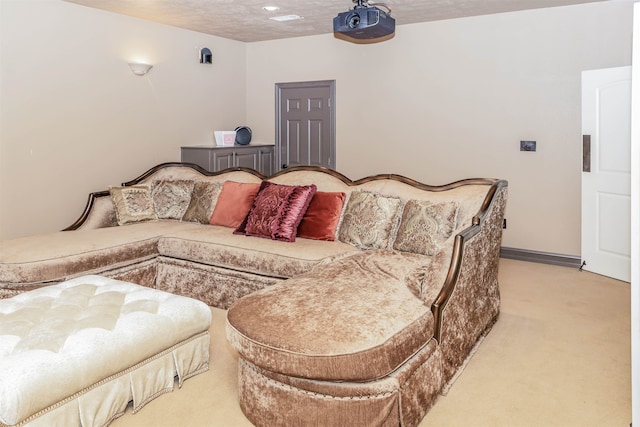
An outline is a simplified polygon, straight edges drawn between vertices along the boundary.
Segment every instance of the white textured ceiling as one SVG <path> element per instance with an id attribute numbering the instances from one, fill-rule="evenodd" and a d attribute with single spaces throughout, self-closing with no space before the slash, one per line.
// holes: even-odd
<path id="1" fill-rule="evenodd" d="M 65 0 L 70 2 L 173 26 L 245 42 L 251 42 L 328 33 L 333 33 L 332 20 L 339 12 L 345 12 L 353 7 L 352 0 L 140 0 Z M 385 3 L 390 6 L 397 25 L 514 11 L 593 2 L 602 0 L 415 0 L 390 0 Z M 298 15 L 304 17 L 300 21 L 277 22 L 268 18 L 281 15 Z M 261 8 L 267 5 L 273 5 L 281 7 L 277 12 L 266 12 Z"/>

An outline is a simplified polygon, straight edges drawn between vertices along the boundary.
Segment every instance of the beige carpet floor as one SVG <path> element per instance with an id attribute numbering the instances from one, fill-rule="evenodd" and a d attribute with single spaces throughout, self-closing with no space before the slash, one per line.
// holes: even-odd
<path id="1" fill-rule="evenodd" d="M 527 427 L 550 426 L 612 426 L 628 427 L 631 421 L 630 342 L 630 284 L 575 269 L 503 259 L 500 264 L 500 280 L 502 303 L 500 318 L 447 395 L 440 398 L 419 426 Z M 236 369 L 238 357 L 227 344 L 224 335 L 225 311 L 213 308 L 211 370 L 185 382 L 182 388 L 161 396 L 133 415 L 130 410 L 112 423 L 111 427 L 208 426 L 238 427 L 251 425 L 243 415 L 237 403 Z"/>

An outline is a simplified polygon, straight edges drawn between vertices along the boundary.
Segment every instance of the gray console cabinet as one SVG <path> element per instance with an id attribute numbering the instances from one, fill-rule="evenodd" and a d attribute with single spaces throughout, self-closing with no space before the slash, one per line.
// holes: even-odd
<path id="1" fill-rule="evenodd" d="M 254 169 L 268 176 L 273 175 L 274 165 L 274 145 L 243 145 L 228 146 L 196 145 L 181 147 L 181 161 L 183 162 L 196 164 L 212 172 L 216 172 L 231 167 L 245 167 Z"/>

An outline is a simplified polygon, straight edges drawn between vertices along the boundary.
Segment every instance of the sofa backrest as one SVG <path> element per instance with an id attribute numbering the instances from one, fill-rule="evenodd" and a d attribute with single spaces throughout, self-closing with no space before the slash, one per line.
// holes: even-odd
<path id="1" fill-rule="evenodd" d="M 340 191 L 348 194 L 354 191 L 368 191 L 391 197 L 399 197 L 404 203 L 412 199 L 439 202 L 454 202 L 458 204 L 458 212 L 456 224 L 456 230 L 463 229 L 471 225 L 472 218 L 478 213 L 490 187 L 496 181 L 489 179 L 466 180 L 442 186 L 429 186 L 399 175 L 378 175 L 354 181 L 332 171 L 316 168 L 286 170 L 267 179 L 278 184 L 295 185 L 306 185 L 315 184 L 319 191 Z"/>
<path id="2" fill-rule="evenodd" d="M 246 183 L 260 183 L 264 177 L 259 173 L 250 169 L 244 168 L 234 168 L 225 170 L 218 173 L 211 173 L 195 165 L 170 163 L 166 164 L 158 165 L 139 177 L 122 184 L 124 186 L 128 186 L 138 184 L 146 184 L 151 185 L 154 181 L 171 180 L 203 180 L 215 182 L 223 182 L 229 180 Z"/>
<path id="3" fill-rule="evenodd" d="M 202 180 L 216 182 L 223 182 L 229 180 L 246 183 L 260 183 L 264 177 L 256 171 L 244 168 L 236 168 L 216 173 L 211 173 L 196 165 L 177 163 L 164 163 L 154 167 L 135 179 L 122 183 L 122 187 L 140 184 L 152 186 L 156 181 L 189 180 Z M 84 211 L 80 217 L 71 225 L 63 231 L 68 231 L 78 229 L 90 229 L 118 226 L 114 205 L 110 197 L 109 190 L 91 193 Z"/>
<path id="4" fill-rule="evenodd" d="M 305 166 L 283 170 L 268 179 L 254 170 L 243 168 L 235 168 L 216 173 L 209 172 L 195 165 L 178 163 L 168 163 L 156 166 L 135 179 L 121 184 L 127 186 L 142 184 L 152 186 L 155 182 L 176 180 L 211 181 L 223 182 L 228 180 L 246 183 L 260 183 L 264 178 L 277 184 L 294 185 L 305 185 L 316 184 L 318 191 L 351 193 L 355 191 L 368 191 L 385 196 L 398 198 L 404 203 L 412 199 L 436 202 L 455 202 L 458 207 L 456 223 L 453 233 L 441 246 L 451 247 L 456 234 L 472 225 L 473 217 L 477 215 L 486 199 L 490 188 L 498 181 L 493 179 L 476 179 L 464 180 L 441 186 L 430 186 L 399 175 L 377 175 L 354 181 L 335 171 L 323 168 Z M 91 194 L 85 213 L 68 229 L 87 228 L 98 228 L 117 225 L 115 209 L 107 191 Z"/>

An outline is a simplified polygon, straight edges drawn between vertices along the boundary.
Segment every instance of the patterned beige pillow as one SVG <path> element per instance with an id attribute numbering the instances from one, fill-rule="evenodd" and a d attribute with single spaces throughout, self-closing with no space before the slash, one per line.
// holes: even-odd
<path id="1" fill-rule="evenodd" d="M 188 207 L 183 217 L 183 221 L 198 222 L 205 224 L 208 224 L 221 191 L 222 187 L 222 182 L 215 182 L 199 181 L 195 183 L 191 196 L 191 199 Z"/>
<path id="2" fill-rule="evenodd" d="M 194 182 L 190 180 L 161 180 L 153 183 L 151 189 L 151 195 L 154 205 L 156 213 L 159 219 L 174 219 L 181 220 L 190 203 L 191 195 L 194 186 Z"/>
<path id="3" fill-rule="evenodd" d="M 149 187 L 146 185 L 134 185 L 126 187 L 113 187 L 109 189 L 112 201 L 115 207 L 117 221 L 119 225 L 124 225 L 129 223 L 152 220 L 156 220 L 157 216 L 155 210 Z"/>
<path id="4" fill-rule="evenodd" d="M 361 249 L 379 249 L 388 248 L 391 234 L 398 221 L 402 206 L 400 198 L 387 197 L 374 193 L 359 191 L 353 191 L 350 196 L 345 209 L 339 233 L 339 240 L 353 245 Z"/>
<path id="5" fill-rule="evenodd" d="M 453 202 L 443 202 L 439 203 L 416 200 L 409 200 L 405 205 L 401 223 L 393 246 L 396 250 L 427 255 L 434 255 L 443 242 L 450 237 L 455 228 L 458 209 L 458 204 Z"/>

